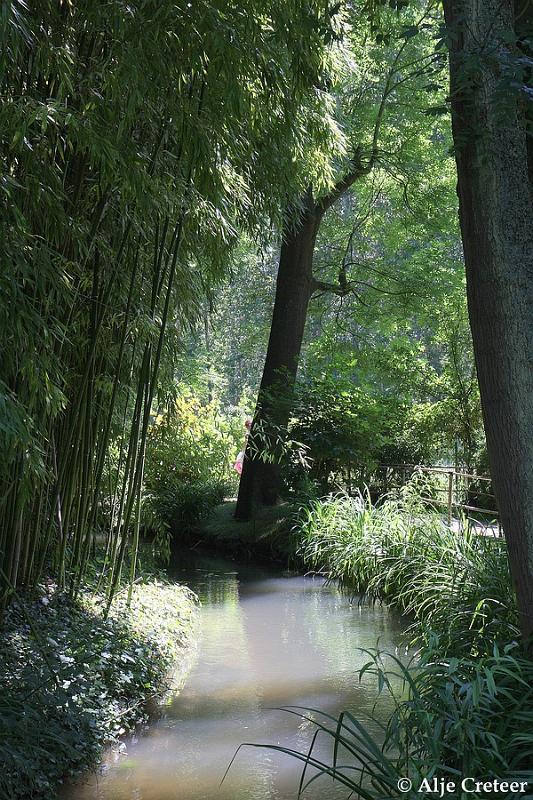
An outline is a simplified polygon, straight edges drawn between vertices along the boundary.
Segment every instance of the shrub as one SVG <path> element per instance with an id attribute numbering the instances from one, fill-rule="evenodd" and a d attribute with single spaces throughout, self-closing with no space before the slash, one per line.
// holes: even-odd
<path id="1" fill-rule="evenodd" d="M 227 482 L 232 476 L 232 464 L 242 443 L 243 435 L 242 422 L 223 415 L 216 401 L 204 402 L 185 389 L 171 405 L 167 411 L 157 416 L 151 428 L 148 441 L 145 476 L 147 485 L 153 489 L 165 484 L 171 475 L 174 481 L 193 482 L 204 480 Z"/>
<path id="2" fill-rule="evenodd" d="M 232 467 L 243 438 L 242 419 L 223 414 L 215 401 L 203 402 L 189 391 L 183 391 L 167 411 L 156 418 L 149 435 L 147 450 L 145 477 L 146 492 L 144 500 L 143 525 L 156 533 L 161 541 L 165 541 L 165 531 L 186 533 L 216 505 L 236 487 L 237 474 Z"/>
<path id="3" fill-rule="evenodd" d="M 198 522 L 206 517 L 212 508 L 223 502 L 227 489 L 227 484 L 218 481 L 200 480 L 190 483 L 170 478 L 164 484 L 160 484 L 157 490 L 148 495 L 145 500 L 145 506 L 148 513 L 159 520 L 163 520 L 173 534 L 189 534 Z"/>

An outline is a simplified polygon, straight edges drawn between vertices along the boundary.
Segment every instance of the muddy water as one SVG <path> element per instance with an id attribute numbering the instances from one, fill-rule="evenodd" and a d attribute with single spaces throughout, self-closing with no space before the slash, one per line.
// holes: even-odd
<path id="1" fill-rule="evenodd" d="M 118 757 L 109 756 L 101 774 L 85 779 L 70 787 L 64 798 L 73 800 L 296 800 L 301 764 L 285 755 L 268 749 L 245 748 L 240 751 L 222 785 L 221 780 L 236 750 L 244 742 L 274 744 L 307 751 L 314 732 L 312 723 L 275 708 L 291 705 L 310 707 L 335 715 L 345 708 L 366 722 L 376 700 L 376 681 L 369 676 L 360 683 L 356 672 L 369 658 L 358 649 L 379 646 L 392 652 L 401 634 L 395 615 L 383 607 L 360 606 L 316 577 L 288 577 L 237 567 L 233 563 L 199 559 L 187 574 L 176 574 L 176 578 L 187 583 L 201 596 L 202 633 L 194 664 L 184 689 L 162 708 L 162 716 L 144 733 L 126 741 L 126 752 Z M 311 800 L 338 800 L 348 793 L 329 779 L 320 779 L 304 794 Z M 319 741 L 314 755 L 327 757 L 330 746 Z M 383 719 L 389 714 L 386 702 L 381 709 Z M 377 732 L 377 725 L 367 724 Z"/>

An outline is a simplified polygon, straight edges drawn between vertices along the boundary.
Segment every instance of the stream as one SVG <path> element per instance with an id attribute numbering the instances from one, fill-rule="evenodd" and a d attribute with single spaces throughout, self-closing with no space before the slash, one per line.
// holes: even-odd
<path id="1" fill-rule="evenodd" d="M 379 605 L 361 605 L 318 577 L 288 577 L 276 570 L 237 565 L 233 562 L 198 556 L 188 569 L 172 573 L 176 579 L 190 586 L 201 597 L 201 635 L 192 668 L 182 691 L 171 696 L 160 708 L 160 716 L 143 732 L 125 740 L 126 753 L 108 755 L 100 772 L 71 784 L 63 796 L 67 800 L 296 800 L 302 764 L 282 753 L 249 747 L 241 749 L 222 785 L 221 780 L 238 747 L 244 742 L 276 744 L 307 752 L 315 729 L 311 722 L 277 708 L 290 705 L 318 709 L 333 715 L 347 709 L 377 734 L 378 726 L 369 719 L 377 696 L 377 679 L 367 674 L 360 683 L 357 672 L 369 657 L 358 648 L 380 648 L 392 653 L 401 637 L 401 625 L 395 613 Z M 328 778 L 320 778 L 303 795 L 311 800 L 335 800 L 348 797 L 349 792 Z M 314 755 L 328 758 L 332 746 L 319 738 Z M 377 710 L 384 722 L 391 708 L 384 697 Z"/>

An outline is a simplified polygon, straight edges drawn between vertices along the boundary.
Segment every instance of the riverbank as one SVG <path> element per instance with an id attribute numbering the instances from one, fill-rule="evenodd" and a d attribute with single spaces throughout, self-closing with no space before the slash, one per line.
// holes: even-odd
<path id="1" fill-rule="evenodd" d="M 301 515 L 302 555 L 310 566 L 343 585 L 350 594 L 367 596 L 372 602 L 385 602 L 410 622 L 405 636 L 415 650 L 412 662 L 406 667 L 396 655 L 392 668 L 385 665 L 381 653 L 372 647 L 363 674 L 374 674 L 380 691 L 388 691 L 396 704 L 382 744 L 370 735 L 363 725 L 345 726 L 321 714 L 315 724 L 339 746 L 356 754 L 363 767 L 359 770 L 340 770 L 338 780 L 355 794 L 372 782 L 372 790 L 365 793 L 367 800 L 400 795 L 408 800 L 419 797 L 423 780 L 428 776 L 445 780 L 447 776 L 484 776 L 515 781 L 531 780 L 533 709 L 533 664 L 527 642 L 521 640 L 504 539 L 484 536 L 466 524 L 451 528 L 439 512 L 428 508 L 412 483 L 377 506 L 366 496 L 333 495 L 311 504 Z M 325 773 L 334 768 L 328 760 L 320 770 Z M 395 690 L 394 682 L 400 679 L 401 691 Z M 461 796 L 450 791 L 450 798 Z M 408 788 L 399 788 L 402 780 Z"/>
<path id="2" fill-rule="evenodd" d="M 297 554 L 301 536 L 294 533 L 293 528 L 297 509 L 286 502 L 273 507 L 262 507 L 251 521 L 239 521 L 234 518 L 236 503 L 233 499 L 225 502 L 214 507 L 206 517 L 197 526 L 195 533 L 195 546 L 203 546 L 225 555 L 229 554 L 242 561 L 256 560 L 297 568 L 303 565 Z"/>
<path id="3" fill-rule="evenodd" d="M 414 483 L 376 505 L 367 496 L 332 495 L 312 503 L 302 512 L 300 520 L 301 543 L 299 552 L 307 565 L 345 586 L 347 590 L 393 606 L 412 623 L 409 632 L 413 644 L 424 646 L 437 635 L 441 652 L 454 656 L 491 654 L 495 643 L 505 644 L 519 639 L 518 615 L 512 590 L 505 539 L 480 535 L 479 530 L 465 524 L 450 526 L 440 512 L 426 506 Z"/>
<path id="4" fill-rule="evenodd" d="M 103 614 L 103 597 L 85 591 L 76 602 L 59 592 L 51 582 L 41 586 L 39 595 L 31 600 L 13 603 L 9 609 L 0 636 L 0 658 L 4 667 L 0 678 L 0 760 L 3 766 L 0 776 L 0 797 L 12 800 L 51 800 L 64 780 L 96 765 L 104 747 L 118 743 L 121 736 L 147 721 L 150 704 L 168 689 L 171 675 L 175 679 L 195 638 L 197 601 L 190 589 L 158 577 L 147 578 L 135 585 L 130 607 L 125 590 L 118 596 L 107 620 Z"/>

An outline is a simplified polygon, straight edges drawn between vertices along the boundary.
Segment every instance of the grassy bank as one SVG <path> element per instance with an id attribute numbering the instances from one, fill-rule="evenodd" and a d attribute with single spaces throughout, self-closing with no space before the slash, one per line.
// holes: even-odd
<path id="1" fill-rule="evenodd" d="M 407 642 L 417 650 L 409 664 L 396 654 L 383 659 L 379 652 L 371 653 L 362 673 L 375 673 L 378 695 L 385 691 L 393 696 L 396 710 L 378 740 L 370 734 L 362 721 L 346 714 L 337 720 L 314 711 L 306 715 L 333 745 L 333 760 L 326 763 L 315 759 L 315 751 L 291 754 L 331 777 L 364 800 L 379 800 L 384 797 L 418 799 L 424 779 L 455 782 L 455 788 L 446 791 L 447 798 L 464 797 L 462 778 L 529 782 L 529 792 L 523 787 L 496 792 L 499 797 L 533 797 L 533 660 L 518 635 L 516 610 L 504 541 L 479 535 L 463 526 L 453 531 L 439 513 L 421 501 L 421 487 L 415 482 L 376 506 L 366 497 L 332 496 L 312 503 L 302 511 L 299 527 L 302 538 L 301 554 L 309 566 L 344 584 L 349 591 L 396 606 L 406 617 Z M 479 787 L 467 795 L 472 798 L 494 797 L 494 789 Z M 342 766 L 336 756 L 341 753 L 352 766 Z M 411 783 L 398 785 L 400 779 L 409 779 Z"/>
<path id="2" fill-rule="evenodd" d="M 187 588 L 151 577 L 135 585 L 131 605 L 127 607 L 125 591 L 119 595 L 107 620 L 102 614 L 103 598 L 86 592 L 75 602 L 55 591 L 55 586 L 49 583 L 40 587 L 40 595 L 32 600 L 14 602 L 9 609 L 0 638 L 0 656 L 3 666 L 0 685 L 0 797 L 12 800 L 52 800 L 58 785 L 68 777 L 96 764 L 104 746 L 115 743 L 124 734 L 147 719 L 149 703 L 169 688 L 170 669 L 179 668 L 194 638 L 197 601 Z"/>
<path id="3" fill-rule="evenodd" d="M 437 633 L 442 651 L 455 655 L 491 653 L 495 641 L 508 643 L 519 637 L 517 614 L 511 583 L 505 540 L 483 535 L 465 524 L 450 527 L 442 514 L 429 508 L 420 498 L 425 495 L 416 481 L 377 505 L 363 494 L 353 497 L 336 495 L 314 502 L 302 512 L 299 525 L 301 537 L 300 552 L 306 564 L 339 581 L 353 592 L 396 606 L 412 623 L 408 631 L 413 644 L 427 644 Z"/>

